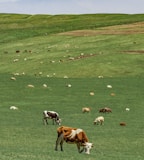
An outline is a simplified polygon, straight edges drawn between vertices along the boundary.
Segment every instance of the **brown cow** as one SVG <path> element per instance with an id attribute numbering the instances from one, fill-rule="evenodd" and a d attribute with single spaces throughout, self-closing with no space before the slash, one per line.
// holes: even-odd
<path id="1" fill-rule="evenodd" d="M 75 144 L 77 145 L 78 151 L 80 153 L 84 151 L 86 154 L 90 154 L 90 150 L 93 146 L 93 144 L 88 142 L 88 139 L 85 133 L 82 129 L 77 128 L 73 128 L 64 126 L 60 126 L 62 127 L 57 128 L 57 132 L 58 134 L 56 142 L 55 150 L 57 151 L 58 150 L 58 146 L 60 143 L 61 151 L 63 151 L 63 142 L 65 141 L 66 143 Z M 80 151 L 80 147 L 84 147 L 81 149 Z"/>
<path id="2" fill-rule="evenodd" d="M 100 109 L 99 112 L 105 113 L 109 113 L 113 111 L 109 108 L 107 107 L 104 108 Z"/>
<path id="3" fill-rule="evenodd" d="M 124 122 L 120 122 L 120 126 L 126 126 L 126 123 Z"/>

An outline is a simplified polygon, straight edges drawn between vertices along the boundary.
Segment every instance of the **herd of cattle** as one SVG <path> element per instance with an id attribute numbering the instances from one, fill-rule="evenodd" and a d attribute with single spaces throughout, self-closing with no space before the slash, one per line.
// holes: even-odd
<path id="1" fill-rule="evenodd" d="M 79 128 L 75 128 L 66 126 L 61 126 L 57 128 L 57 137 L 55 149 L 57 152 L 58 148 L 58 145 L 60 145 L 60 148 L 62 152 L 63 150 L 63 142 L 65 141 L 66 143 L 75 144 L 77 145 L 78 152 L 80 153 L 84 151 L 84 153 L 89 154 L 90 154 L 90 151 L 93 146 L 93 143 L 90 143 L 86 134 L 83 130 Z M 54 124 L 61 125 L 61 120 L 58 113 L 54 111 L 49 111 L 45 110 L 44 112 L 43 110 L 43 121 L 44 125 L 48 124 L 48 119 L 52 119 L 53 123 Z M 100 124 L 101 126 L 104 122 L 104 117 L 102 116 L 100 116 L 96 118 L 93 123 L 98 125 Z M 106 107 L 99 110 L 100 113 L 110 113 L 113 111 L 110 108 Z M 87 112 L 90 112 L 91 110 L 91 108 L 86 107 L 81 109 L 83 113 Z M 124 126 L 127 125 L 123 122 L 119 124 L 122 126 Z M 82 146 L 82 150 L 81 148 Z"/>

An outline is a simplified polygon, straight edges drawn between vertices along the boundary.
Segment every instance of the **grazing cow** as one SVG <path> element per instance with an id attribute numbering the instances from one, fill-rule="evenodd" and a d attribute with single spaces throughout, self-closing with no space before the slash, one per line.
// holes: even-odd
<path id="1" fill-rule="evenodd" d="M 105 108 L 106 112 L 109 113 L 113 111 L 109 108 L 107 107 L 106 107 Z"/>
<path id="2" fill-rule="evenodd" d="M 43 120 L 44 124 L 48 124 L 48 119 L 52 119 L 53 120 L 53 124 L 54 126 L 54 122 L 59 125 L 61 125 L 61 119 L 59 118 L 59 114 L 58 113 L 53 111 L 49 111 L 45 110 L 44 112 L 43 110 Z"/>
<path id="3" fill-rule="evenodd" d="M 97 125 L 99 124 L 102 125 L 104 122 L 104 117 L 102 116 L 97 117 L 94 121 L 94 124 L 98 124 Z"/>
<path id="4" fill-rule="evenodd" d="M 126 126 L 126 123 L 124 122 L 120 122 L 120 126 Z"/>
<path id="5" fill-rule="evenodd" d="M 99 112 L 105 113 L 107 111 L 103 108 L 99 109 Z"/>
<path id="6" fill-rule="evenodd" d="M 104 108 L 100 109 L 99 112 L 105 113 L 109 113 L 113 111 L 109 108 L 107 107 Z"/>
<path id="7" fill-rule="evenodd" d="M 82 107 L 82 112 L 84 113 L 87 112 L 88 113 L 92 110 L 88 107 L 84 107 L 83 109 Z"/>
<path id="8" fill-rule="evenodd" d="M 60 143 L 61 151 L 63 151 L 63 142 L 65 141 L 66 143 L 75 144 L 77 145 L 78 151 L 80 153 L 84 151 L 86 154 L 90 154 L 90 150 L 93 146 L 93 144 L 89 142 L 88 143 L 88 139 L 85 133 L 82 129 L 77 128 L 73 128 L 64 126 L 60 126 L 62 127 L 57 128 L 57 132 L 58 134 L 56 142 L 55 150 L 57 151 L 58 150 L 58 146 Z M 80 147 L 83 147 L 81 150 Z"/>

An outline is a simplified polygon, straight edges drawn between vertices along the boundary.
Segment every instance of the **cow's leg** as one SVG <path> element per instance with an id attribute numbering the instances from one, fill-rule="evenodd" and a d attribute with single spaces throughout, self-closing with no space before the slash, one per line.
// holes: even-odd
<path id="1" fill-rule="evenodd" d="M 80 143 L 77 143 L 78 152 L 81 153 L 84 151 L 84 146 L 80 151 L 80 145 L 81 147 Z"/>
<path id="2" fill-rule="evenodd" d="M 102 125 L 102 121 L 100 121 L 101 126 Z"/>
<path id="3" fill-rule="evenodd" d="M 44 120 L 43 121 L 44 125 L 48 124 L 48 121 L 46 117 L 42 119 Z"/>
<path id="4" fill-rule="evenodd" d="M 62 152 L 63 150 L 63 139 L 60 143 L 60 146 Z"/>
<path id="5" fill-rule="evenodd" d="M 80 146 L 78 142 L 77 144 L 77 148 L 79 153 L 81 153 L 80 150 Z"/>
<path id="6" fill-rule="evenodd" d="M 47 126 L 48 124 L 48 118 L 45 119 Z"/>
<path id="7" fill-rule="evenodd" d="M 42 120 L 44 125 L 46 124 L 45 121 L 44 117 Z"/>
<path id="8" fill-rule="evenodd" d="M 53 117 L 52 122 L 53 120 L 53 126 L 54 124 L 55 119 Z"/>
<path id="9" fill-rule="evenodd" d="M 58 149 L 59 141 L 60 141 L 58 136 L 57 138 L 55 148 L 56 152 Z"/>
<path id="10" fill-rule="evenodd" d="M 84 150 L 84 146 L 80 151 L 81 154 Z"/>
<path id="11" fill-rule="evenodd" d="M 56 142 L 55 150 L 57 151 L 58 150 L 58 146 L 60 143 L 61 151 L 63 151 L 63 141 L 64 141 L 63 137 L 64 139 L 63 134 L 59 134 L 61 135 L 58 135 Z"/>

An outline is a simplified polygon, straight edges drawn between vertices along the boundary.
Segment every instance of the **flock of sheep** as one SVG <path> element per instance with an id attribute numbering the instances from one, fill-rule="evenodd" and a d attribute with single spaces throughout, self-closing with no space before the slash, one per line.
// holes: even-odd
<path id="1" fill-rule="evenodd" d="M 103 116 L 100 116 L 96 117 L 93 123 L 94 123 L 95 126 L 96 124 L 99 125 L 100 124 L 101 126 L 104 122 L 104 117 Z M 112 109 L 111 109 L 107 107 L 99 109 L 99 113 L 112 113 Z M 82 112 L 85 113 L 89 113 L 91 110 L 91 108 L 89 107 L 84 107 L 83 109 L 82 107 Z M 119 125 L 122 126 L 126 126 L 126 122 L 120 122 Z M 130 111 L 130 108 L 127 108 L 124 110 L 129 111 Z"/>

